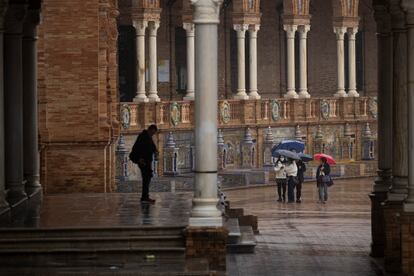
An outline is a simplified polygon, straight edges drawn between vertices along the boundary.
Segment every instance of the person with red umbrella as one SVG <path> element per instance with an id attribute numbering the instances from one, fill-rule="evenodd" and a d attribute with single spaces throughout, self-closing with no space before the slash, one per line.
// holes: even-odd
<path id="1" fill-rule="evenodd" d="M 319 195 L 319 201 L 317 202 L 325 204 L 328 199 L 328 186 L 331 182 L 332 180 L 330 176 L 330 164 L 334 164 L 336 163 L 334 159 L 330 156 L 325 154 L 317 154 L 314 156 L 315 160 L 320 160 L 320 165 L 318 166 L 316 174 L 317 184 Z"/>

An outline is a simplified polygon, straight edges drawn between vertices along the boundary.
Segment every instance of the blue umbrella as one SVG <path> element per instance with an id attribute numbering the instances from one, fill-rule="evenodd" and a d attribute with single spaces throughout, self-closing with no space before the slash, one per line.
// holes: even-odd
<path id="1" fill-rule="evenodd" d="M 282 150 L 277 150 L 273 151 L 272 155 L 275 157 L 284 156 L 284 157 L 296 160 L 300 160 L 300 158 L 298 154 L 294 152 L 287 150 L 286 150 L 280 149 Z"/>
<path id="2" fill-rule="evenodd" d="M 302 153 L 300 153 L 298 154 L 301 160 L 305 162 L 308 162 L 313 160 L 313 157 L 310 155 Z"/>
<path id="3" fill-rule="evenodd" d="M 305 144 L 303 141 L 295 140 L 284 140 L 279 143 L 279 144 L 274 146 L 272 150 L 272 153 L 277 150 L 285 150 L 294 151 L 298 153 L 301 152 L 303 152 L 305 148 Z"/>

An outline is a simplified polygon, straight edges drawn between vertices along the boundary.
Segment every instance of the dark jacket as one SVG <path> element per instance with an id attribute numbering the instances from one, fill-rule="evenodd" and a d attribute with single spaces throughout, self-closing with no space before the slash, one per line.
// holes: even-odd
<path id="1" fill-rule="evenodd" d="M 297 164 L 298 171 L 297 174 L 299 182 L 302 183 L 304 182 L 304 174 L 306 171 L 306 166 L 304 162 L 302 161 L 298 161 Z"/>
<path id="2" fill-rule="evenodd" d="M 323 171 L 325 175 L 330 175 L 330 165 L 328 163 L 324 163 L 326 164 L 320 165 L 318 166 L 316 174 L 316 178 L 319 182 L 319 177 L 321 176 L 321 172 Z"/>
<path id="3" fill-rule="evenodd" d="M 153 155 L 157 152 L 157 148 L 147 130 L 144 130 L 137 138 L 133 146 L 132 150 L 130 154 L 130 160 L 137 164 L 140 159 L 143 159 L 145 163 L 151 163 L 153 159 Z"/>

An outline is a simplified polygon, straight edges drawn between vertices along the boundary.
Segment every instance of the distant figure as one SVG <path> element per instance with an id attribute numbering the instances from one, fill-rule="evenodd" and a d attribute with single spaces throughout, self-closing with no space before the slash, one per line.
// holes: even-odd
<path id="1" fill-rule="evenodd" d="M 157 125 L 150 125 L 148 129 L 141 132 L 137 138 L 134 144 L 131 152 L 129 156 L 132 162 L 138 165 L 140 169 L 142 177 L 142 189 L 141 202 L 146 203 L 155 203 L 155 200 L 149 197 L 149 186 L 151 179 L 153 175 L 152 164 L 154 154 L 158 154 L 158 151 L 151 137 L 158 131 Z"/>
<path id="2" fill-rule="evenodd" d="M 322 203 L 325 204 L 328 199 L 328 184 L 330 181 L 330 166 L 327 162 L 326 158 L 322 157 L 320 160 L 320 165 L 318 166 L 316 174 L 317 184 L 319 195 L 319 199 L 318 203 Z"/>
<path id="3" fill-rule="evenodd" d="M 294 190 L 298 180 L 297 179 L 297 167 L 296 162 L 295 162 L 291 159 L 288 158 L 287 161 L 285 168 L 288 184 L 287 182 L 288 190 L 288 203 L 293 203 L 295 200 Z"/>
<path id="4" fill-rule="evenodd" d="M 306 171 L 306 167 L 305 163 L 301 160 L 300 160 L 296 162 L 296 163 L 298 171 L 297 174 L 298 182 L 296 186 L 296 201 L 297 203 L 301 203 L 302 199 L 301 200 L 301 195 L 302 185 L 304 181 L 304 174 Z"/>
<path id="5" fill-rule="evenodd" d="M 276 200 L 279 202 L 285 202 L 286 200 L 286 186 L 287 182 L 285 169 L 284 162 L 285 161 L 283 156 L 280 156 L 275 163 L 274 169 L 277 186 L 278 199 Z"/>

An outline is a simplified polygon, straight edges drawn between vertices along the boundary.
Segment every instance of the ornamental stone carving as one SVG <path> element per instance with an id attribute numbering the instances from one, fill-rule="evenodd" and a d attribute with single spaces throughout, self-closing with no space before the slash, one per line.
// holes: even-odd
<path id="1" fill-rule="evenodd" d="M 272 100 L 271 103 L 271 110 L 272 120 L 274 121 L 278 121 L 280 118 L 280 103 L 276 100 Z"/>
<path id="2" fill-rule="evenodd" d="M 220 113 L 221 121 L 226 124 L 231 120 L 231 112 L 230 105 L 227 101 L 223 101 L 220 107 Z"/>
<path id="3" fill-rule="evenodd" d="M 374 98 L 370 98 L 368 104 L 368 109 L 370 114 L 373 118 L 377 118 L 378 112 L 377 99 L 375 96 Z"/>
<path id="4" fill-rule="evenodd" d="M 170 113 L 171 123 L 175 126 L 176 126 L 180 123 L 181 119 L 180 105 L 176 102 L 173 102 L 170 107 Z"/>
<path id="5" fill-rule="evenodd" d="M 324 119 L 328 119 L 330 116 L 330 106 L 328 101 L 324 100 L 322 100 L 320 104 L 320 109 L 321 117 Z"/>
<path id="6" fill-rule="evenodd" d="M 223 0 L 191 0 L 191 4 L 193 5 L 194 9 L 193 18 L 193 22 L 197 24 L 219 24 L 219 20 L 220 8 L 222 4 Z"/>
<path id="7" fill-rule="evenodd" d="M 120 120 L 121 124 L 124 129 L 128 129 L 130 127 L 131 119 L 131 109 L 128 104 L 124 104 L 121 106 L 120 115 Z"/>

